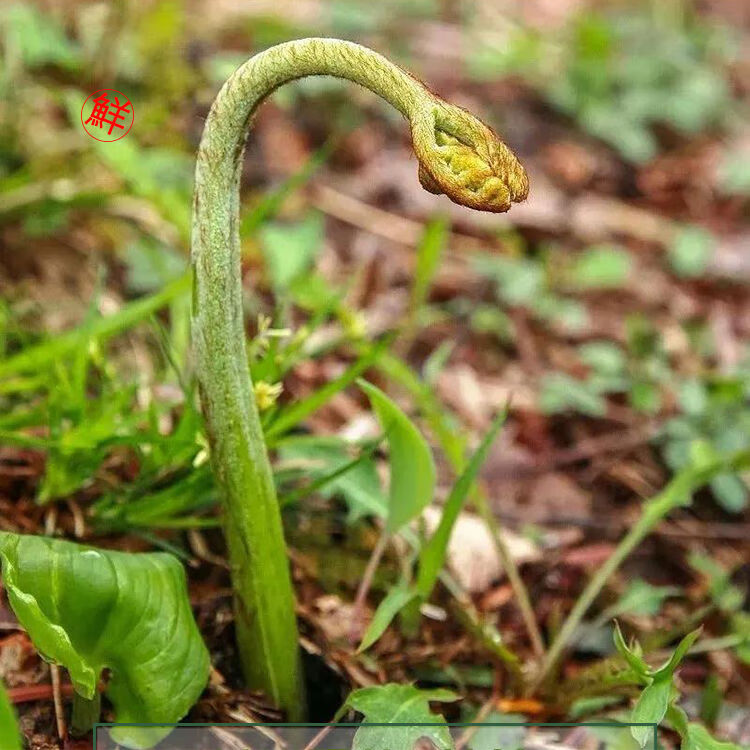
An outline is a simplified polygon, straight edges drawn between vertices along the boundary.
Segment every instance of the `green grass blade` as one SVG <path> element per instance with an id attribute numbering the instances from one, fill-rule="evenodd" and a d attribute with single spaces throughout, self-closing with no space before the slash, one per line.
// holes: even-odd
<path id="1" fill-rule="evenodd" d="M 391 589 L 378 607 L 367 629 L 357 650 L 359 654 L 366 650 L 380 638 L 399 611 L 412 602 L 418 597 L 419 592 L 403 583 Z"/>
<path id="2" fill-rule="evenodd" d="M 417 247 L 417 253 L 415 275 L 410 304 L 409 322 L 407 328 L 412 329 L 416 322 L 416 317 L 421 307 L 426 302 L 433 279 L 439 265 L 441 255 L 446 244 L 449 228 L 449 224 L 445 217 L 437 217 L 428 223 Z"/>
<path id="3" fill-rule="evenodd" d="M 423 600 L 429 597 L 444 563 L 448 545 L 453 528 L 460 512 L 469 496 L 472 487 L 488 453 L 507 417 L 508 412 L 504 411 L 497 415 L 466 467 L 455 483 L 446 501 L 439 525 L 421 551 L 419 561 L 419 569 L 416 587 Z"/>
<path id="4" fill-rule="evenodd" d="M 0 682 L 0 746 L 5 750 L 21 750 L 21 743 L 14 711 L 2 684 Z"/>
<path id="5" fill-rule="evenodd" d="M 436 471 L 431 451 L 427 442 L 413 423 L 394 402 L 375 386 L 364 381 L 359 381 L 359 385 L 366 393 L 386 435 L 390 449 L 390 478 L 388 512 L 386 527 L 388 533 L 395 533 L 418 516 L 433 497 Z"/>
<path id="6" fill-rule="evenodd" d="M 267 443 L 270 447 L 284 434 L 297 425 L 327 402 L 335 395 L 350 385 L 372 365 L 376 362 L 384 348 L 391 340 L 385 339 L 363 355 L 339 377 L 319 389 L 308 397 L 289 406 L 283 410 L 267 429 L 265 434 Z"/>
<path id="7" fill-rule="evenodd" d="M 178 296 L 188 291 L 191 283 L 190 275 L 186 274 L 167 285 L 155 294 L 129 303 L 115 314 L 99 318 L 94 321 L 37 345 L 26 349 L 0 363 L 0 378 L 47 367 L 56 360 L 73 352 L 87 340 L 103 340 L 128 329 L 168 304 Z"/>
<path id="8" fill-rule="evenodd" d="M 606 584 L 621 564 L 662 519 L 675 509 L 691 504 L 693 493 L 717 475 L 728 470 L 737 471 L 747 469 L 750 464 L 750 450 L 742 450 L 727 458 L 695 457 L 695 462 L 676 474 L 662 490 L 644 503 L 642 514 L 620 541 L 612 555 L 599 567 L 582 592 L 551 645 L 530 689 L 536 689 L 548 678 L 590 607 Z"/>

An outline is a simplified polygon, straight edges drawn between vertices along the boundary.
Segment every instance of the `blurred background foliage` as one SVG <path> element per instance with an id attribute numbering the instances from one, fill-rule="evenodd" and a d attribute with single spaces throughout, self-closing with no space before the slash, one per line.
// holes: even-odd
<path id="1" fill-rule="evenodd" d="M 600 545 L 618 536 L 641 503 L 689 463 L 696 447 L 724 456 L 750 447 L 750 129 L 750 13 L 742 0 L 635 2 L 427 0 L 251 2 L 181 0 L 3 3 L 0 9 L 0 511 L 4 526 L 90 535 L 120 532 L 194 560 L 206 550 L 181 534 L 216 527 L 215 499 L 189 358 L 189 246 L 193 159 L 204 119 L 220 83 L 253 52 L 290 38 L 327 34 L 358 40 L 386 53 L 448 98 L 480 112 L 518 152 L 532 173 L 532 197 L 505 217 L 471 216 L 420 192 L 404 126 L 393 112 L 365 92 L 329 79 L 308 79 L 282 89 L 258 115 L 243 174 L 243 258 L 251 368 L 286 512 L 299 513 L 303 497 L 367 535 L 365 519 L 383 516 L 382 465 L 370 444 L 377 431 L 364 398 L 348 386 L 365 370 L 398 395 L 442 454 L 438 467 L 444 481 L 507 399 L 512 403 L 505 434 L 482 474 L 494 513 L 552 555 L 527 568 L 542 627 L 553 633 Z M 692 695 L 704 696 L 712 673 L 727 691 L 726 717 L 748 700 L 748 622 L 738 617 L 747 600 L 748 479 L 739 471 L 720 475 L 611 589 L 599 610 L 656 639 L 698 605 L 712 608 L 716 636 L 734 637 L 730 661 L 688 674 Z M 129 135 L 115 143 L 98 143 L 81 128 L 80 107 L 102 85 L 124 91 L 134 103 L 135 125 Z M 467 672 L 415 656 L 395 675 L 485 689 L 494 677 L 466 655 Z M 310 588 L 347 597 L 363 563 L 341 540 L 314 553 L 335 556 Z M 487 608 L 506 639 L 524 649 L 517 613 L 508 600 Z M 583 653 L 612 654 L 596 615 L 577 645 Z M 500 590 L 499 575 L 469 592 L 483 601 Z M 292 529 L 293 545 L 318 544 Z M 741 593 L 724 608 L 728 587 Z M 357 666 L 378 672 L 373 660 Z"/>

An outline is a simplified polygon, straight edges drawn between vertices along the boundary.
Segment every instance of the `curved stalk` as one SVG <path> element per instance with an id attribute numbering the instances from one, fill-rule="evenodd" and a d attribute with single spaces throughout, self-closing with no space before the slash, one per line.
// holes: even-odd
<path id="1" fill-rule="evenodd" d="M 235 597 L 236 629 L 243 669 L 251 687 L 264 690 L 294 720 L 302 717 L 302 706 L 293 595 L 279 510 L 269 461 L 248 371 L 242 303 L 239 229 L 239 182 L 245 137 L 254 112 L 266 97 L 285 82 L 311 75 L 330 75 L 351 80 L 377 93 L 400 111 L 409 121 L 422 186 L 432 192 L 445 194 L 454 201 L 476 209 L 497 212 L 507 211 L 512 203 L 526 199 L 529 184 L 523 167 L 490 128 L 466 111 L 442 101 L 411 76 L 376 53 L 357 44 L 333 39 L 303 39 L 275 46 L 251 58 L 228 79 L 212 105 L 197 156 L 192 230 L 193 296 L 193 346 L 214 471 L 224 507 L 225 527 Z"/>

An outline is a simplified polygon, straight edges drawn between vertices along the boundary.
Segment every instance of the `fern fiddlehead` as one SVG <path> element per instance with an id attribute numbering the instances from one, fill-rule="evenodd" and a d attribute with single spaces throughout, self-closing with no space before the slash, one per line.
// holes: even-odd
<path id="1" fill-rule="evenodd" d="M 248 370 L 241 291 L 239 225 L 239 183 L 244 143 L 253 113 L 268 95 L 288 81 L 312 75 L 328 75 L 347 79 L 368 88 L 395 106 L 408 119 L 422 187 L 463 205 L 484 211 L 501 212 L 527 197 L 528 176 L 515 156 L 489 127 L 469 113 L 434 96 L 421 83 L 377 53 L 353 43 L 332 39 L 304 39 L 277 45 L 251 58 L 228 79 L 211 107 L 197 155 L 192 231 L 193 297 L 193 342 L 199 386 L 211 450 L 213 469 L 224 506 L 225 526 L 235 597 L 236 629 L 243 669 L 250 686 L 264 690 L 294 720 L 301 717 L 302 707 L 292 587 L 274 484 Z"/>

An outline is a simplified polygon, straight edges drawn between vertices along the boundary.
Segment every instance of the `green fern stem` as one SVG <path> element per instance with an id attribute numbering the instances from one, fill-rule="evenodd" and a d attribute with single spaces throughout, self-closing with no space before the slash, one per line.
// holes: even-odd
<path id="1" fill-rule="evenodd" d="M 303 708 L 293 593 L 279 509 L 267 451 L 249 376 L 243 317 L 239 229 L 239 184 L 245 137 L 256 109 L 269 94 L 288 81 L 312 75 L 329 75 L 347 79 L 368 88 L 396 107 L 409 121 L 422 185 L 431 192 L 443 193 L 456 202 L 480 210 L 502 212 L 527 196 L 528 180 L 521 164 L 490 128 L 464 110 L 440 100 L 415 79 L 378 54 L 359 45 L 335 39 L 302 39 L 273 47 L 249 59 L 228 79 L 211 107 L 197 155 L 192 232 L 192 260 L 194 277 L 192 331 L 199 387 L 211 450 L 212 465 L 224 507 L 225 528 L 235 599 L 237 639 L 245 675 L 250 687 L 265 691 L 284 710 L 291 721 L 302 717 Z"/>

